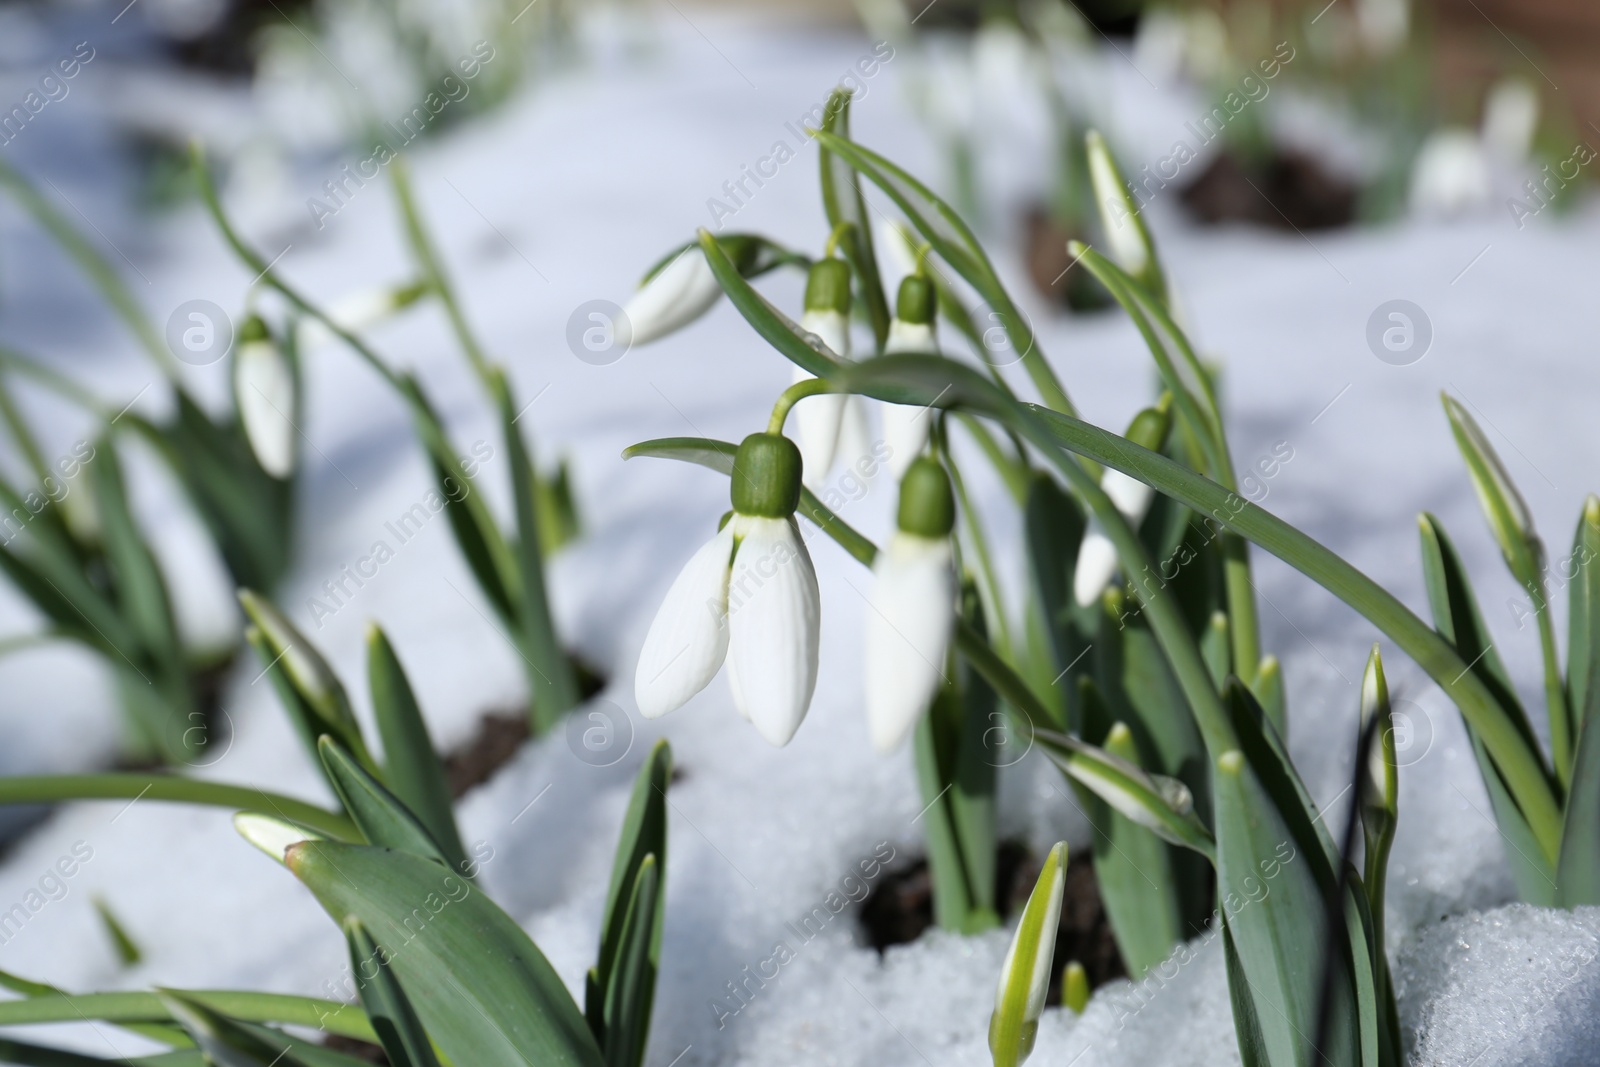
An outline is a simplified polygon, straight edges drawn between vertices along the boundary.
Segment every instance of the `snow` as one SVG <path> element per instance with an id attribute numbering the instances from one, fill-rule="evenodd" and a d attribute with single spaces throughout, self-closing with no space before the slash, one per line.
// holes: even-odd
<path id="1" fill-rule="evenodd" d="M 879 957 L 855 939 L 853 908 L 804 941 L 790 928 L 837 891 L 851 898 L 874 856 L 918 854 L 920 808 L 908 753 L 875 757 L 862 715 L 860 647 L 866 572 L 828 541 L 811 538 L 823 603 L 822 671 L 811 713 L 788 749 L 771 750 L 737 714 L 720 680 L 666 719 L 645 723 L 633 709 L 632 664 L 660 595 L 727 506 L 726 480 L 702 469 L 617 456 L 642 438 L 689 434 L 736 440 L 760 425 L 791 372 L 724 303 L 694 328 L 602 367 L 573 356 L 565 341 L 569 315 L 589 299 L 623 300 L 640 271 L 712 218 L 706 202 L 781 139 L 800 150 L 727 223 L 814 250 L 824 238 L 813 160 L 791 127 L 872 44 L 842 33 L 769 32 L 695 11 L 692 25 L 666 15 L 657 52 L 641 64 L 606 55 L 408 153 L 426 215 L 489 350 L 509 364 L 543 461 L 570 456 L 588 535 L 553 564 L 555 606 L 565 635 L 612 679 L 594 706 L 633 737 L 619 761 L 598 768 L 559 733 L 529 746 L 459 808 L 465 840 L 492 849 L 481 884 L 533 934 L 575 992 L 593 955 L 611 851 L 633 773 L 656 736 L 668 737 L 686 777 L 672 788 L 668 918 L 650 1064 L 983 1063 L 987 1017 L 1006 932 L 962 939 L 935 932 Z M 1165 261 L 1197 339 L 1223 362 L 1234 453 L 1242 468 L 1286 441 L 1294 457 L 1263 482 L 1265 503 L 1423 610 L 1413 517 L 1423 506 L 1440 515 L 1467 560 L 1502 655 L 1525 692 L 1537 692 L 1537 649 L 1507 604 L 1516 594 L 1478 514 L 1436 399 L 1445 387 L 1469 403 L 1509 462 L 1553 551 L 1567 542 L 1595 452 L 1589 263 L 1600 220 L 1591 210 L 1518 228 L 1500 211 L 1454 222 L 1305 236 L 1188 229 L 1167 200 L 1150 209 Z M 1390 942 L 1414 1063 L 1557 1065 L 1590 1061 L 1597 1015 L 1596 912 L 1558 913 L 1517 906 L 1459 717 L 1435 687 L 1385 643 L 1392 687 L 1416 723 L 1390 880 Z M 74 989 L 233 986 L 321 994 L 345 967 L 343 942 L 305 891 L 233 832 L 225 812 L 145 802 L 72 804 L 13 846 L 0 867 L 0 912 L 22 899 L 75 844 L 92 852 L 53 900 L 3 945 L 0 967 Z M 298 557 L 279 602 L 339 669 L 365 718 L 363 629 L 379 619 L 408 667 L 441 747 L 466 740 L 483 711 L 517 706 L 523 671 L 439 520 L 432 521 L 319 626 L 308 604 L 429 489 L 430 479 L 397 399 L 346 351 L 311 352 Z M 1283 658 L 1290 695 L 1292 752 L 1337 826 L 1370 627 L 1281 563 L 1257 554 L 1267 645 Z M 1204 939 L 1157 982 L 1100 989 L 1083 1017 L 1045 1013 L 1035 1063 L 1236 1064 L 1220 946 Z M 368 183 L 318 231 L 304 205 L 326 172 L 315 167 L 241 210 L 254 241 L 302 289 L 332 299 L 407 277 L 393 203 L 382 183 Z M 128 400 L 153 376 L 63 261 L 6 205 L 0 216 L 12 252 L 0 265 L 7 337 Z M 0 660 L 9 703 L 0 766 L 8 774 L 100 766 L 112 755 L 117 725 L 101 673 L 77 653 L 52 648 Z M 129 221 L 111 193 L 115 172 L 86 169 L 61 182 L 149 281 L 136 291 L 156 315 L 196 297 L 234 311 L 250 278 L 193 209 L 148 228 Z M 1082 410 L 1117 429 L 1149 398 L 1150 365 L 1131 326 L 1117 315 L 1064 321 L 1039 305 L 1000 232 L 995 256 Z M 372 331 L 379 352 L 424 376 L 462 451 L 489 445 L 479 488 L 506 514 L 499 434 L 437 311 L 426 308 Z M 249 658 L 237 664 L 224 701 L 233 743 L 196 773 L 330 801 Z M 141 510 L 162 544 L 190 633 L 224 633 L 234 612 L 218 568 L 172 489 L 147 462 L 135 463 Z M 898 56 L 868 80 L 855 131 L 866 143 L 943 186 L 940 158 L 908 114 Z M 1004 777 L 1002 827 L 1035 847 L 1087 837 L 1054 772 L 1032 756 Z M 1160 157 L 1196 102 L 1148 85 L 1110 52 L 1097 61 L 1114 85 L 1124 154 Z M 1393 298 L 1420 305 L 1433 326 L 1430 351 L 1406 367 L 1378 360 L 1365 342 L 1369 316 Z M 887 531 L 893 487 L 880 475 L 862 492 L 836 474 L 845 517 L 878 539 Z M 122 970 L 90 907 L 101 894 L 147 951 L 145 963 Z M 712 1009 L 783 940 L 794 955 L 735 1015 Z M 993 147 L 984 160 L 1008 193 L 1038 154 Z M 1017 532 L 995 486 L 978 486 L 1002 545 Z M 215 366 L 189 374 L 200 395 L 224 403 L 226 376 Z M 799 280 L 779 275 L 761 283 L 772 299 L 797 312 Z M 75 1033 L 89 1052 L 138 1045 L 103 1029 Z M 64 413 L 45 427 L 52 446 L 66 448 L 82 427 Z M 25 607 L 0 590 L 5 624 L 26 626 Z M 65 152 L 41 136 L 34 159 Z M 159 411 L 159 386 L 137 402 Z"/>

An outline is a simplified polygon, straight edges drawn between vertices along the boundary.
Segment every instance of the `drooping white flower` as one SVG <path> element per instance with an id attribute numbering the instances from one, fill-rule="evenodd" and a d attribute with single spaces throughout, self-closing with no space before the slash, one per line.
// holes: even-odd
<path id="1" fill-rule="evenodd" d="M 935 319 L 937 295 L 931 280 L 914 273 L 902 281 L 898 294 L 896 311 L 885 346 L 885 354 L 938 352 Z M 926 406 L 883 404 L 883 436 L 889 452 L 888 466 L 895 479 L 901 478 L 925 447 L 929 438 L 932 415 Z"/>
<path id="2" fill-rule="evenodd" d="M 1480 129 L 1480 138 L 1487 152 L 1498 162 L 1508 165 L 1520 165 L 1528 159 L 1539 124 L 1540 106 L 1539 95 L 1532 85 L 1523 78 L 1509 77 L 1496 82 L 1486 97 Z"/>
<path id="3" fill-rule="evenodd" d="M 945 676 L 945 662 L 954 620 L 956 586 L 949 538 L 933 539 L 897 532 L 874 564 L 874 582 L 866 621 L 867 707 L 869 731 L 876 750 L 886 753 L 897 749 L 927 710 Z"/>
<path id="4" fill-rule="evenodd" d="M 1092 518 L 1079 549 L 1074 575 L 1074 598 L 1081 607 L 1093 604 L 1104 590 L 1119 565 L 1116 549 L 1098 521 Z M 1101 487 L 1117 510 L 1136 529 L 1147 513 L 1155 495 L 1151 487 L 1119 471 L 1108 469 L 1102 477 Z M 1170 411 L 1164 402 L 1159 406 L 1142 410 L 1135 417 L 1124 436 L 1147 449 L 1158 450 L 1163 446 L 1170 426 Z"/>
<path id="5" fill-rule="evenodd" d="M 842 359 L 850 358 L 849 316 L 851 304 L 851 278 L 849 264 L 836 258 L 826 258 L 813 265 L 807 282 L 801 328 L 816 336 L 833 354 Z M 795 405 L 796 432 L 801 455 L 804 484 L 815 491 L 821 488 L 834 462 L 848 398 L 845 393 L 828 393 L 804 398 Z M 797 367 L 794 374 L 794 382 L 805 381 L 815 376 Z"/>
<path id="6" fill-rule="evenodd" d="M 928 709 L 945 679 L 946 658 L 956 615 L 956 580 L 950 535 L 955 519 L 954 500 L 948 474 L 932 457 L 921 457 L 911 466 L 901 484 L 898 529 L 874 564 L 874 578 L 866 619 L 866 704 L 869 732 L 875 747 L 886 754 L 899 746 Z"/>
<path id="7" fill-rule="evenodd" d="M 723 293 L 699 245 L 688 247 L 646 279 L 624 307 L 625 336 L 618 339 L 628 344 L 644 344 L 681 329 L 707 312 Z"/>
<path id="8" fill-rule="evenodd" d="M 636 672 L 635 693 L 640 713 L 654 719 L 683 705 L 708 684 L 726 660 L 735 707 L 773 746 L 787 745 L 804 718 L 815 688 L 819 650 L 820 598 L 814 568 L 792 515 L 799 498 L 801 460 L 794 443 L 776 434 L 755 434 L 746 439 L 735 459 L 732 486 L 734 511 L 719 533 L 689 560 L 670 588 L 647 634 Z"/>
<path id="9" fill-rule="evenodd" d="M 239 345 L 233 361 L 233 385 L 237 411 L 251 449 L 262 468 L 276 478 L 288 478 L 293 470 L 296 457 L 294 416 L 296 404 L 295 376 L 288 359 L 259 318 L 253 316 L 241 327 Z"/>

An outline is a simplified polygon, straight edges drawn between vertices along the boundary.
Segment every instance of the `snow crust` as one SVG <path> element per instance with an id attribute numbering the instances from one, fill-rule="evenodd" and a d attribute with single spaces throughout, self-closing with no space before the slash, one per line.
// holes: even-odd
<path id="1" fill-rule="evenodd" d="M 867 573 L 824 538 L 810 538 L 822 591 L 822 670 L 812 711 L 790 747 L 773 751 L 738 716 L 720 682 L 657 723 L 638 718 L 630 696 L 634 657 L 665 586 L 727 507 L 726 480 L 700 469 L 618 455 L 649 436 L 700 435 L 736 440 L 759 426 L 791 372 L 724 303 L 693 329 L 603 366 L 575 358 L 566 341 L 569 316 L 587 300 L 623 301 L 645 266 L 713 220 L 706 201 L 782 140 L 797 153 L 725 222 L 815 251 L 825 236 L 811 151 L 797 137 L 798 122 L 874 43 L 841 33 L 767 32 L 693 11 L 693 27 L 665 15 L 658 50 L 641 63 L 595 48 L 592 66 L 408 152 L 427 217 L 489 350 L 510 366 L 543 460 L 570 457 L 588 534 L 552 568 L 563 632 L 613 679 L 593 708 L 629 725 L 634 741 L 613 766 L 591 766 L 560 733 L 531 745 L 460 806 L 464 837 L 492 848 L 481 884 L 534 935 L 576 994 L 595 949 L 607 869 L 631 779 L 653 738 L 669 737 L 686 777 L 673 788 L 666 938 L 651 1065 L 984 1063 L 986 1023 L 1006 932 L 962 939 L 935 932 L 880 957 L 857 939 L 855 903 L 877 875 L 919 853 L 919 810 L 908 753 L 875 757 L 863 722 L 860 650 Z M 1556 555 L 1594 478 L 1592 253 L 1600 222 L 1592 210 L 1516 229 L 1504 212 L 1457 222 L 1305 236 L 1187 229 L 1166 191 L 1149 211 L 1193 333 L 1222 363 L 1236 459 L 1243 470 L 1287 442 L 1293 458 L 1260 477 L 1260 499 L 1424 611 L 1413 515 L 1424 506 L 1440 516 L 1472 569 L 1496 643 L 1525 692 L 1537 692 L 1536 644 L 1474 503 L 1436 399 L 1440 388 L 1461 396 L 1494 436 Z M 71 804 L 13 847 L 0 866 L 0 912 L 37 890 L 49 901 L 0 944 L 0 967 L 73 989 L 244 986 L 323 995 L 345 966 L 343 941 L 306 892 L 234 833 L 225 812 L 143 802 Z M 1416 1064 L 1592 1064 L 1600 999 L 1600 912 L 1557 913 L 1516 905 L 1479 777 L 1453 706 L 1386 643 L 1393 689 L 1415 721 L 1391 876 L 1389 931 L 1404 1022 Z M 361 633 L 369 618 L 386 626 L 444 748 L 467 739 L 484 710 L 516 706 L 523 677 L 438 517 L 401 545 L 385 526 L 427 494 L 431 480 L 399 402 L 346 351 L 309 352 L 306 464 L 296 566 L 279 600 L 342 673 L 365 716 Z M 1362 663 L 1375 632 L 1288 567 L 1257 553 L 1267 643 L 1285 662 L 1294 757 L 1330 820 L 1341 820 Z M 1033 1061 L 1053 1065 L 1236 1064 L 1220 946 L 1204 940 L 1161 982 L 1101 988 L 1082 1017 L 1047 1011 Z M 154 377 L 67 265 L 7 204 L 0 216 L 11 253 L 0 264 L 7 334 L 113 397 L 132 398 Z M 1122 317 L 1054 317 L 1027 287 L 1006 221 L 1043 150 L 987 144 L 984 165 L 1000 198 L 996 259 L 1081 409 L 1117 430 L 1149 398 L 1153 369 Z M 368 284 L 406 280 L 393 203 L 374 181 L 316 230 L 305 205 L 324 175 L 318 168 L 248 207 L 253 239 L 303 289 L 331 300 Z M 84 656 L 52 649 L 1 660 L 4 773 L 97 767 L 113 754 L 117 723 L 104 677 Z M 248 277 L 193 209 L 155 228 L 130 222 L 113 198 L 115 172 L 89 168 L 59 179 L 149 278 L 137 291 L 160 319 L 185 299 L 206 298 L 234 312 Z M 373 331 L 378 351 L 423 375 L 464 452 L 488 444 L 479 488 L 506 514 L 498 433 L 436 310 L 429 308 Z M 238 663 L 225 697 L 232 746 L 197 773 L 330 802 L 252 661 Z M 234 615 L 220 572 L 171 485 L 141 461 L 134 482 L 193 633 L 223 633 Z M 1159 159 L 1201 101 L 1149 85 L 1114 51 L 1097 57 L 1125 160 Z M 854 128 L 865 142 L 945 188 L 941 161 L 907 108 L 900 55 L 866 81 Z M 1062 836 L 1083 847 L 1087 834 L 1056 774 L 1033 755 L 1004 777 L 1003 829 L 1040 849 Z M 1397 297 L 1419 304 L 1432 324 L 1431 350 L 1407 367 L 1379 361 L 1365 340 L 1373 310 Z M 883 474 L 831 480 L 845 518 L 878 539 L 887 531 L 893 489 Z M 121 970 L 90 906 L 100 895 L 147 950 L 141 966 Z M 383 539 L 396 551 L 377 575 L 333 604 L 323 587 Z M 996 543 L 1014 546 L 1018 526 L 997 487 L 976 479 Z M 87 1052 L 135 1051 L 134 1037 L 81 1027 L 73 1036 Z M 197 392 L 222 404 L 226 377 L 217 365 L 190 375 Z M 40 137 L 32 159 L 58 161 L 74 133 L 64 106 L 59 142 Z M 62 408 L 46 434 L 62 450 L 84 429 Z M 775 275 L 762 286 L 797 314 L 799 280 Z M 782 941 L 792 950 L 774 979 L 750 982 Z M 3 622 L 22 627 L 27 609 L 0 588 Z M 73 877 L 50 879 L 58 860 L 75 856 Z M 1000 562 L 1015 583 L 1020 561 L 1009 547 Z M 820 933 L 805 940 L 793 928 L 809 915 Z M 159 411 L 159 384 L 137 402 Z M 319 622 L 310 597 L 337 607 Z"/>

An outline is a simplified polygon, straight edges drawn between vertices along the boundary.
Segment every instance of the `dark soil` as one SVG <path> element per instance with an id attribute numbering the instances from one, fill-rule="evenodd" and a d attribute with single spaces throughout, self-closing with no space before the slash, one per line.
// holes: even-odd
<path id="1" fill-rule="evenodd" d="M 323 1047 L 372 1064 L 387 1066 L 389 1062 L 382 1048 L 364 1041 L 339 1035 L 329 1035 L 322 1043 Z"/>
<path id="2" fill-rule="evenodd" d="M 1113 301 L 1111 295 L 1081 263 L 1076 263 L 1068 251 L 1069 241 L 1080 240 L 1092 245 L 1086 232 L 1071 230 L 1061 225 L 1042 207 L 1036 206 L 1028 210 L 1024 220 L 1026 239 L 1026 267 L 1036 290 L 1054 304 L 1078 312 L 1092 312 L 1110 307 Z"/>
<path id="3" fill-rule="evenodd" d="M 1092 989 L 1110 980 L 1126 976 L 1101 902 L 1091 864 L 1076 862 L 1068 865 L 1054 959 L 1057 971 L 1049 993 L 1050 1002 L 1060 1002 L 1059 971 L 1068 961 L 1077 960 L 1086 970 Z M 881 952 L 891 945 L 913 942 L 933 924 L 932 882 L 926 860 L 919 857 L 910 864 L 887 871 L 863 903 L 860 919 L 865 939 Z M 1001 845 L 997 866 L 997 896 L 1004 917 L 1024 905 L 1039 875 L 1039 859 L 1018 843 L 1006 843 Z"/>
<path id="4" fill-rule="evenodd" d="M 1305 231 L 1335 228 L 1351 224 L 1356 218 L 1360 190 L 1353 182 L 1334 174 L 1315 158 L 1301 152 L 1281 151 L 1263 163 L 1244 164 L 1231 155 L 1221 153 L 1193 183 L 1184 188 L 1179 196 L 1192 214 L 1205 223 L 1248 222 L 1279 229 Z"/>

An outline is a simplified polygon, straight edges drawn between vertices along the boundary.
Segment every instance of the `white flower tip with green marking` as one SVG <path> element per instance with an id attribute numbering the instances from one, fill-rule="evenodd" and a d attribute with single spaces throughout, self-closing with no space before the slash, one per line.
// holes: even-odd
<path id="1" fill-rule="evenodd" d="M 1091 182 L 1096 203 L 1101 213 L 1102 226 L 1113 260 L 1132 277 L 1141 278 L 1153 260 L 1146 235 L 1138 216 L 1140 208 L 1128 192 L 1121 174 L 1104 139 L 1097 131 L 1091 130 L 1087 136 L 1088 158 Z"/>
<path id="2" fill-rule="evenodd" d="M 928 708 L 944 679 L 946 659 L 955 618 L 956 584 L 949 538 L 929 538 L 898 531 L 877 559 L 866 619 L 866 706 L 869 730 L 875 748 L 883 754 L 896 750 Z"/>
<path id="3" fill-rule="evenodd" d="M 295 386 L 293 373 L 287 358 L 276 342 L 269 337 L 243 343 L 235 355 L 233 380 L 236 408 L 252 452 L 263 469 L 277 479 L 287 478 L 293 471 L 295 455 Z"/>
<path id="4" fill-rule="evenodd" d="M 322 840 L 319 835 L 302 827 L 277 818 L 254 812 L 239 812 L 233 818 L 235 829 L 250 843 L 280 863 L 284 863 L 287 850 L 294 845 L 307 840 Z"/>
<path id="5" fill-rule="evenodd" d="M 1058 842 L 1050 851 L 1024 910 L 1001 969 L 989 1031 L 989 1043 L 995 1067 L 1018 1067 L 1031 1053 L 1049 984 L 1061 908 L 1068 852 L 1066 842 Z"/>
<path id="6" fill-rule="evenodd" d="M 624 308 L 627 336 L 618 340 L 630 344 L 644 344 L 679 330 L 705 314 L 716 302 L 722 291 L 700 247 L 693 244 L 644 281 Z"/>

